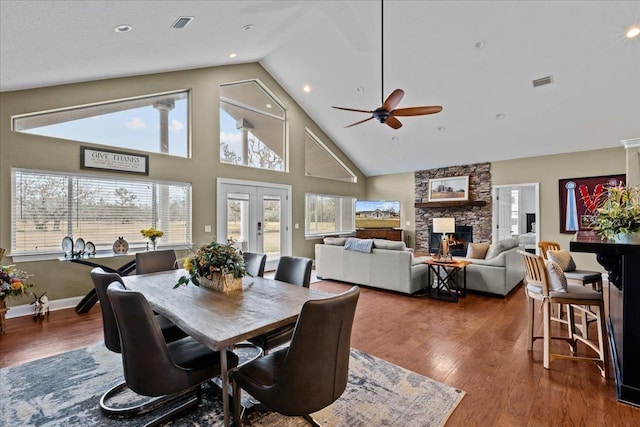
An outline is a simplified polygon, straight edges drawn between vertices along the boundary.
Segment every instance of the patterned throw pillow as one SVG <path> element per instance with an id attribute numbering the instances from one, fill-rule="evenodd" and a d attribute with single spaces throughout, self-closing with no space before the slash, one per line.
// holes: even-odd
<path id="1" fill-rule="evenodd" d="M 571 255 L 568 251 L 564 250 L 547 250 L 547 258 L 555 263 L 559 265 L 563 272 L 568 272 L 576 270 L 576 265 Z"/>
<path id="2" fill-rule="evenodd" d="M 559 265 L 552 261 L 545 260 L 545 265 L 547 270 L 547 274 L 549 281 L 549 287 L 550 291 L 563 292 L 567 292 L 567 280 L 565 275 Z"/>
<path id="3" fill-rule="evenodd" d="M 481 243 L 469 243 L 467 250 L 466 258 L 480 259 L 484 259 L 490 246 L 490 242 L 485 242 Z"/>

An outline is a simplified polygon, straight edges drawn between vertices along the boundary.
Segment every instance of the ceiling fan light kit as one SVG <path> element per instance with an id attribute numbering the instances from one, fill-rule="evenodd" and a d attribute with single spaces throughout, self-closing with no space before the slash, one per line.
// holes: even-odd
<path id="1" fill-rule="evenodd" d="M 426 106 L 412 107 L 396 109 L 404 95 L 403 89 L 396 89 L 384 100 L 384 21 L 383 0 L 381 0 L 381 78 L 382 82 L 381 87 L 381 97 L 383 101 L 381 106 L 373 110 L 365 110 L 333 106 L 332 108 L 348 111 L 358 112 L 371 114 L 371 117 L 346 126 L 346 128 L 355 126 L 373 119 L 385 124 L 394 129 L 398 129 L 403 126 L 396 116 L 404 117 L 425 115 L 438 113 L 443 110 L 441 106 Z M 355 90 L 360 93 L 359 88 Z"/>

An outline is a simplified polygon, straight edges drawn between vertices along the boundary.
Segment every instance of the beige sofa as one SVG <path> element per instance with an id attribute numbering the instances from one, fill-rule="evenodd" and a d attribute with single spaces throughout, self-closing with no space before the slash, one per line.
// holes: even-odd
<path id="1" fill-rule="evenodd" d="M 485 259 L 454 257 L 454 259 L 467 259 L 473 263 L 466 267 L 466 271 L 467 289 L 477 291 L 498 295 L 505 296 L 523 280 L 525 276 L 525 271 L 524 262 L 521 255 L 517 253 L 518 249 L 525 250 L 516 239 L 504 239 L 489 246 Z"/>
<path id="2" fill-rule="evenodd" d="M 412 252 L 408 250 L 403 242 L 399 242 L 380 239 L 373 239 L 373 247 L 370 253 L 366 253 L 345 249 L 345 238 L 325 238 L 325 243 L 315 245 L 316 273 L 317 277 L 323 279 L 330 279 L 395 291 L 410 294 L 414 293 L 426 286 L 428 267 L 423 262 L 429 257 L 414 257 Z"/>

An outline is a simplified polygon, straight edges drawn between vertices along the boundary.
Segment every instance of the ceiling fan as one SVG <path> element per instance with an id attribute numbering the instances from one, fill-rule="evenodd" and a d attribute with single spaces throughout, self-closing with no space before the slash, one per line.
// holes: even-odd
<path id="1" fill-rule="evenodd" d="M 332 108 L 349 111 L 359 112 L 371 114 L 371 117 L 346 126 L 346 128 L 351 127 L 366 122 L 375 118 L 381 123 L 384 123 L 394 129 L 398 129 L 403 125 L 396 117 L 416 116 L 432 114 L 438 113 L 443 110 L 441 106 L 425 106 L 402 108 L 396 108 L 404 96 L 404 92 L 401 88 L 395 90 L 384 100 L 384 23 L 383 0 L 381 0 L 381 73 L 382 85 L 381 93 L 382 105 L 374 110 L 366 110 L 333 106 Z"/>

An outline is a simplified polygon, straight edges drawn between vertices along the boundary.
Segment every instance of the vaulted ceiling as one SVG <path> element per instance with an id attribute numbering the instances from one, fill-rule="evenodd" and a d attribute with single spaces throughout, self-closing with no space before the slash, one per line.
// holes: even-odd
<path id="1" fill-rule="evenodd" d="M 8 91 L 91 80 L 247 62 L 260 62 L 341 149 L 369 176 L 397 173 L 445 166 L 620 146 L 620 140 L 640 137 L 640 37 L 628 40 L 623 33 L 629 26 L 640 23 L 640 1 L 416 1 L 388 0 L 384 2 L 384 82 L 381 73 L 381 1 L 131 1 L 1 0 L 0 5 L 0 91 Z M 407 92 L 399 107 L 441 105 L 444 111 L 434 115 L 400 118 L 404 126 L 397 130 L 373 120 L 351 128 L 343 127 L 368 117 L 364 114 L 331 109 L 333 105 L 372 110 L 396 87 Z M 181 15 L 194 18 L 184 29 L 170 28 Z M 532 80 L 551 76 L 551 84 L 534 87 Z M 125 24 L 132 26 L 131 32 L 116 33 L 113 28 Z"/>

